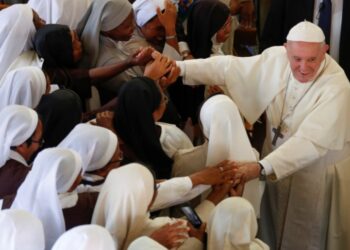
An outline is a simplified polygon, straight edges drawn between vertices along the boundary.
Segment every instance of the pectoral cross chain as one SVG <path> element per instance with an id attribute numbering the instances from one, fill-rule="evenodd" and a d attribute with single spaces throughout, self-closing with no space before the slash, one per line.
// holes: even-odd
<path id="1" fill-rule="evenodd" d="M 274 132 L 274 136 L 272 141 L 272 145 L 275 146 L 278 139 L 279 138 L 283 139 L 284 136 L 283 135 L 281 132 L 281 126 L 280 124 L 277 128 L 273 128 L 272 131 Z"/>

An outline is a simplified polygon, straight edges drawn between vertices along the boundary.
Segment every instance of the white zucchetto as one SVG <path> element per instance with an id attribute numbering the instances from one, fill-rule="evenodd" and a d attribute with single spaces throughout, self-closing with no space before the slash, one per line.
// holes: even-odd
<path id="1" fill-rule="evenodd" d="M 325 41 L 325 37 L 323 32 L 321 28 L 318 26 L 312 23 L 305 20 L 306 21 L 300 22 L 290 29 L 290 30 L 287 36 L 287 41 L 291 41 L 308 42 L 320 43 Z"/>

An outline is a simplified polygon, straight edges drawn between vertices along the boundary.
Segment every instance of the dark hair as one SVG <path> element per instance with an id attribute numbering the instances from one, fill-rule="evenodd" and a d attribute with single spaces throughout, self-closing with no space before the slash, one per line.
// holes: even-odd
<path id="1" fill-rule="evenodd" d="M 188 42 L 192 55 L 196 58 L 205 58 L 209 57 L 211 53 L 212 45 L 211 38 L 225 23 L 230 14 L 230 10 L 226 5 L 219 1 L 207 0 L 202 0 L 196 1 L 191 5 L 188 15 L 187 27 L 188 33 Z"/>
<path id="2" fill-rule="evenodd" d="M 135 154 L 138 159 L 151 167 L 154 171 L 157 178 L 170 178 L 171 170 L 173 160 L 166 155 L 161 146 L 159 139 L 159 134 L 152 114 L 160 106 L 162 95 L 159 88 L 153 80 L 145 77 L 138 77 L 123 85 L 118 96 L 118 103 L 115 109 L 114 126 L 118 135 L 123 141 Z"/>
<path id="3" fill-rule="evenodd" d="M 48 24 L 39 29 L 36 33 L 34 39 L 34 47 L 39 56 L 44 59 L 44 68 L 60 67 L 64 67 L 70 68 L 74 66 L 73 47 L 72 43 L 72 39 L 69 27 L 65 25 L 53 24 Z"/>

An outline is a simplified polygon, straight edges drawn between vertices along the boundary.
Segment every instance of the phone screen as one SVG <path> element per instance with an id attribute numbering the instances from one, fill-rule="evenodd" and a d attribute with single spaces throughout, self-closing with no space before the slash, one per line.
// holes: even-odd
<path id="1" fill-rule="evenodd" d="M 181 209 L 184 214 L 187 218 L 190 223 L 196 228 L 199 228 L 201 226 L 202 222 L 200 218 L 197 213 L 196 213 L 194 209 L 193 209 L 189 206 L 183 206 L 185 207 L 181 207 Z"/>

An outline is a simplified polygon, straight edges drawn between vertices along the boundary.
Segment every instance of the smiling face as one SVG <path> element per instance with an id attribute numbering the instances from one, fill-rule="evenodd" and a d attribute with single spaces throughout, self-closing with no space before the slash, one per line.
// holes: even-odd
<path id="1" fill-rule="evenodd" d="M 145 25 L 141 27 L 141 31 L 144 36 L 146 40 L 152 44 L 157 45 L 163 45 L 165 41 L 165 29 L 161 23 L 160 22 L 158 17 L 156 16 L 145 24 Z"/>
<path id="2" fill-rule="evenodd" d="M 135 24 L 134 15 L 133 11 L 131 11 L 127 18 L 118 26 L 111 30 L 107 31 L 101 31 L 101 34 L 110 38 L 116 41 L 127 41 L 131 38 L 135 28 Z"/>
<path id="3" fill-rule="evenodd" d="M 299 82 L 304 83 L 308 82 L 314 79 L 319 69 L 321 64 L 325 57 L 325 53 L 328 51 L 329 46 L 323 43 L 302 42 L 296 41 L 289 41 L 284 45 L 288 53 L 287 54 L 288 58 L 293 75 Z"/>

